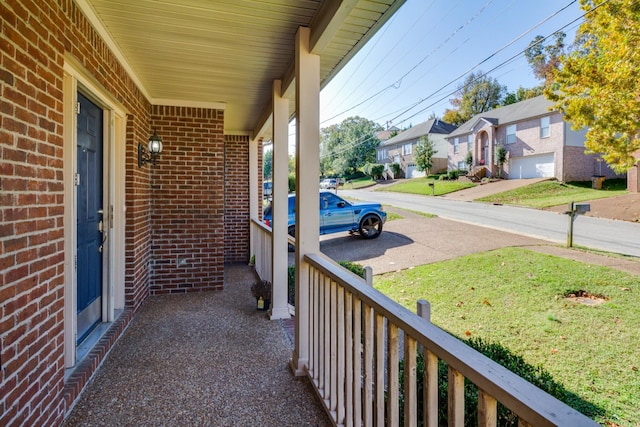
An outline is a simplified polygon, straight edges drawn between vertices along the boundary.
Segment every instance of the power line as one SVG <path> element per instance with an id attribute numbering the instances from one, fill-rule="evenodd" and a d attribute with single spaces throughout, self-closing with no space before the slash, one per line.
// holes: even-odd
<path id="1" fill-rule="evenodd" d="M 494 53 L 473 67 L 463 74 L 446 84 L 442 86 L 427 97 L 411 105 L 412 106 L 393 118 L 392 121 L 434 96 L 445 88 L 461 78 L 467 73 L 473 70 L 504 49 L 551 18 L 575 3 L 578 0 L 573 0 L 561 9 L 523 33 L 514 40 L 510 42 L 498 51 Z M 610 1 L 611 0 L 605 0 L 580 16 L 540 40 L 540 43 L 542 43 L 557 33 L 567 28 Z M 468 84 L 469 86 L 494 71 L 510 63 L 525 53 L 527 48 L 519 52 L 478 77 Z M 449 92 L 433 103 L 429 105 L 398 123 L 403 123 L 437 104 L 457 92 L 457 88 L 455 91 Z M 367 138 L 366 140 L 358 141 L 347 146 L 346 148 L 336 152 L 326 154 L 321 157 L 326 157 L 330 155 L 336 155 L 367 142 L 372 138 Z"/>

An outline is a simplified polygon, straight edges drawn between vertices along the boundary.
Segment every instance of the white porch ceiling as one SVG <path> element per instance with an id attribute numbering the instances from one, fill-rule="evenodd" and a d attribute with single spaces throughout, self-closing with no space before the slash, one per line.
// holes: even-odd
<path id="1" fill-rule="evenodd" d="M 321 79 L 323 87 L 405 1 L 402 0 L 90 0 L 75 0 L 106 40 L 152 104 L 225 108 L 225 133 L 254 135 L 270 131 L 268 126 L 263 126 L 270 115 L 272 83 L 274 79 L 281 79 L 288 96 L 293 97 L 293 71 L 295 36 L 299 26 L 311 27 L 312 51 L 321 56 Z"/>

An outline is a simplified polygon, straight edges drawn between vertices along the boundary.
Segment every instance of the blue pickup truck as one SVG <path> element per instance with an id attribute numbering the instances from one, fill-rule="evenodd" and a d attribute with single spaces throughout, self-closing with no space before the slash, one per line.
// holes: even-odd
<path id="1" fill-rule="evenodd" d="M 329 191 L 320 191 L 319 196 L 320 222 L 320 235 L 347 231 L 351 233 L 358 232 L 363 238 L 368 239 L 376 238 L 380 235 L 387 216 L 381 204 L 366 202 L 350 202 Z M 295 237 L 295 194 L 290 194 L 288 200 L 288 234 Z M 267 225 L 271 226 L 272 216 L 272 208 L 270 203 L 265 209 L 263 217 Z"/>

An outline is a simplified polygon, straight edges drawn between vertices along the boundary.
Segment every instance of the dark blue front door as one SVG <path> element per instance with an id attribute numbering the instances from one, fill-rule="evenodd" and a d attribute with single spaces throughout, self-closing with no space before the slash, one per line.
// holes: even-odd
<path id="1" fill-rule="evenodd" d="M 102 110 L 78 92 L 77 149 L 77 174 L 76 178 L 77 200 L 77 248 L 76 252 L 77 280 L 77 343 L 81 342 L 102 319 L 102 263 L 103 171 Z"/>

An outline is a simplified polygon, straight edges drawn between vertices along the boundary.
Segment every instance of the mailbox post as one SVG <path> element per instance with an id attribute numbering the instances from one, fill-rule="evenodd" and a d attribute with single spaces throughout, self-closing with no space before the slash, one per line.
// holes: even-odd
<path id="1" fill-rule="evenodd" d="M 433 197 L 435 194 L 435 181 L 431 181 L 433 182 L 429 182 L 428 185 L 431 188 L 432 194 Z"/>
<path id="2" fill-rule="evenodd" d="M 573 225 L 575 218 L 579 215 L 585 214 L 590 211 L 590 205 L 587 203 L 574 203 L 572 200 L 569 204 L 569 209 L 566 213 L 569 217 L 569 225 L 567 239 L 567 247 L 572 247 L 573 241 Z"/>

